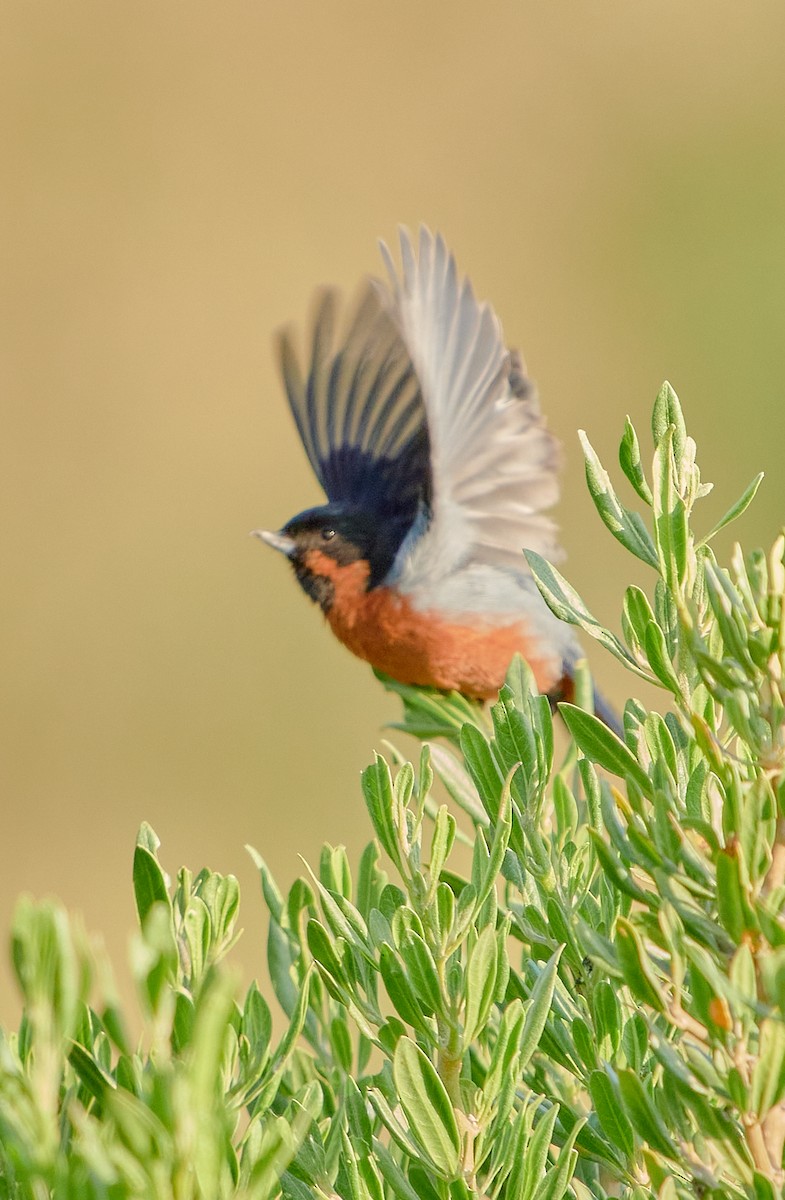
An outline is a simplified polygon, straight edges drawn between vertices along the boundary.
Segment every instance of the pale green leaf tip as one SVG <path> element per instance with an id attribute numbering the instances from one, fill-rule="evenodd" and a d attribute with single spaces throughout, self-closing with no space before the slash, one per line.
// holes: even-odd
<path id="1" fill-rule="evenodd" d="M 142 821 L 136 839 L 136 846 L 147 850 L 154 855 L 160 846 L 160 840 L 151 825 L 146 821 Z"/>

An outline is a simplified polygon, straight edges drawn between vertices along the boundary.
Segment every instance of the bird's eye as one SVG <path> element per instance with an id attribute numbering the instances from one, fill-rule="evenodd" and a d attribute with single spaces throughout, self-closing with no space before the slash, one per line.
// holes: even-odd
<path id="1" fill-rule="evenodd" d="M 324 527 L 321 531 L 321 536 L 323 541 L 328 541 L 332 540 L 335 536 L 335 530 L 330 527 Z"/>

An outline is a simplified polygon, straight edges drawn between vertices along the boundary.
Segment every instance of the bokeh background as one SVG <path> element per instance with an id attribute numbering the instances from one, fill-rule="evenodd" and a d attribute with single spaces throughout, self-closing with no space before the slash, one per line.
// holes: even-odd
<path id="1" fill-rule="evenodd" d="M 585 492 L 575 429 L 585 427 L 610 465 L 627 411 L 645 434 L 655 390 L 666 376 L 680 392 L 707 476 L 722 483 L 705 505 L 707 529 L 760 468 L 768 473 L 762 494 L 737 531 L 748 544 L 770 543 L 783 521 L 781 471 L 785 433 L 785 5 L 723 1 L 423 4 L 420 0 L 174 3 L 167 0 L 4 0 L 0 46 L 0 348 L 2 537 L 0 935 L 5 943 L 15 895 L 56 893 L 105 936 L 122 982 L 133 915 L 130 869 L 135 832 L 144 818 L 158 830 L 167 867 L 208 865 L 241 877 L 245 934 L 236 955 L 248 977 L 263 963 L 261 905 L 244 842 L 254 843 L 286 886 L 327 839 L 357 853 L 369 836 L 357 778 L 398 710 L 364 666 L 333 642 L 280 559 L 246 535 L 320 500 L 284 403 L 271 352 L 271 331 L 306 311 L 313 285 L 332 280 L 348 288 L 379 265 L 375 239 L 424 220 L 443 231 L 482 295 L 493 299 L 511 342 L 523 346 L 552 425 L 568 447 L 561 519 L 570 577 L 596 612 L 615 624 L 631 561 L 602 529 Z M 618 700 L 628 684 L 610 663 L 594 658 L 597 673 Z M 3 954 L 0 1018 L 10 1019 L 17 1004 Z"/>

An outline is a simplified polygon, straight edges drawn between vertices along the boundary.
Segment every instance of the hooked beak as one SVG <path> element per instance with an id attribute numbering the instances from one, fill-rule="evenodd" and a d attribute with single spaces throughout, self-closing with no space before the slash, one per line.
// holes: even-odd
<path id="1" fill-rule="evenodd" d="M 285 534 L 259 529 L 251 532 L 251 536 L 256 537 L 288 557 L 291 557 L 296 547 L 295 540 Z"/>

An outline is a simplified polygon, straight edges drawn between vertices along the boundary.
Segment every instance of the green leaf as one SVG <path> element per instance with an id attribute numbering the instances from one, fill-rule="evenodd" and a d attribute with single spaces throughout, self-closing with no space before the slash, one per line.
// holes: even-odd
<path id="1" fill-rule="evenodd" d="M 575 837 L 579 824 L 578 806 L 572 791 L 561 774 L 553 777 L 552 795 L 557 832 L 560 844 Z"/>
<path id="2" fill-rule="evenodd" d="M 267 1198 L 277 1194 L 282 1175 L 294 1156 L 307 1130 L 307 1117 L 301 1113 L 293 1123 L 281 1116 L 262 1122 L 260 1115 L 255 1119 L 259 1130 L 255 1158 L 249 1173 L 249 1190 L 252 1195 Z"/>
<path id="3" fill-rule="evenodd" d="M 71 1045 L 68 1055 L 68 1060 L 87 1089 L 96 1100 L 102 1103 L 107 1089 L 116 1089 L 115 1080 L 106 1072 L 102 1068 L 93 1055 L 81 1044 L 75 1042 Z"/>
<path id="4" fill-rule="evenodd" d="M 411 1039 L 404 1037 L 397 1043 L 393 1065 L 393 1075 L 400 1103 L 412 1133 L 437 1172 L 445 1179 L 455 1179 L 460 1168 L 461 1140 L 454 1112 L 445 1087 L 429 1059 Z"/>
<path id="5" fill-rule="evenodd" d="M 347 1020 L 343 1017 L 335 1016 L 329 1025 L 330 1041 L 334 1056 L 341 1069 L 348 1077 L 352 1069 L 353 1053 L 351 1037 Z"/>
<path id="6" fill-rule="evenodd" d="M 651 784 L 648 776 L 627 746 L 598 718 L 566 702 L 561 702 L 558 707 L 570 734 L 581 751 L 591 760 L 621 778 L 630 777 L 647 796 L 651 796 Z"/>
<path id="7" fill-rule="evenodd" d="M 598 1050 L 602 1057 L 609 1059 L 613 1057 L 618 1050 L 621 1040 L 622 1015 L 615 988 L 606 980 L 600 980 L 592 992 L 592 1016 L 599 1044 Z M 602 1043 L 607 1039 L 608 1045 L 607 1050 Z"/>
<path id="8" fill-rule="evenodd" d="M 357 907 L 367 922 L 371 910 L 378 905 L 378 899 L 387 880 L 386 873 L 378 867 L 379 853 L 375 842 L 370 842 L 366 846 L 361 856 L 357 877 Z"/>
<path id="9" fill-rule="evenodd" d="M 584 757 L 578 760 L 578 772 L 582 783 L 588 811 L 589 828 L 596 832 L 602 830 L 602 791 L 594 764 Z"/>
<path id="10" fill-rule="evenodd" d="M 406 1035 L 406 1027 L 403 1022 L 393 1015 L 379 1027 L 377 1036 L 379 1045 L 390 1058 L 392 1058 L 398 1041 L 401 1037 Z"/>
<path id="11" fill-rule="evenodd" d="M 547 1108 L 537 1123 L 526 1151 L 521 1156 L 521 1166 L 520 1181 L 513 1194 L 517 1193 L 521 1200 L 532 1200 L 543 1180 L 545 1172 L 549 1147 L 553 1137 L 553 1131 L 559 1111 L 559 1105 L 555 1104 Z"/>
<path id="12" fill-rule="evenodd" d="M 343 969 L 334 949 L 333 941 L 324 926 L 316 918 L 310 918 L 306 926 L 306 937 L 307 945 L 314 959 L 327 974 L 338 984 L 345 982 Z"/>
<path id="13" fill-rule="evenodd" d="M 493 755 L 487 740 L 475 726 L 467 725 L 461 730 L 460 745 L 468 769 L 474 781 L 483 805 L 492 821 L 497 820 L 504 784 L 504 777 Z"/>
<path id="14" fill-rule="evenodd" d="M 190 896 L 188 907 L 182 920 L 182 933 L 187 947 L 188 973 L 189 986 L 194 992 L 205 972 L 210 944 L 211 924 L 208 909 L 199 896 Z"/>
<path id="15" fill-rule="evenodd" d="M 366 1104 L 366 1099 L 353 1078 L 348 1073 L 345 1081 L 346 1091 L 346 1109 L 349 1132 L 354 1144 L 363 1155 L 370 1155 L 373 1151 L 372 1128 Z"/>
<path id="16" fill-rule="evenodd" d="M 521 654 L 516 653 L 513 657 L 505 677 L 504 685 L 511 692 L 514 705 L 522 712 L 526 708 L 529 698 L 537 694 L 537 689 L 533 674 L 528 664 Z"/>
<path id="17" fill-rule="evenodd" d="M 468 699 L 457 692 L 445 693 L 435 689 L 402 684 L 376 670 L 375 674 L 387 690 L 400 696 L 403 700 L 405 720 L 392 726 L 422 739 L 444 737 L 455 743 L 463 725 L 469 722 L 479 727 L 484 723 L 482 709 L 479 703 Z"/>
<path id="18" fill-rule="evenodd" d="M 761 1174 L 756 1171 L 753 1176 L 753 1183 L 755 1200 L 778 1200 L 778 1193 L 775 1192 L 773 1184 Z"/>
<path id="19" fill-rule="evenodd" d="M 585 1070 L 596 1070 L 599 1066 L 597 1055 L 597 1047 L 591 1031 L 585 1020 L 580 1017 L 576 1017 L 571 1022 L 570 1031 L 579 1062 Z"/>
<path id="20" fill-rule="evenodd" d="M 137 835 L 136 844 L 143 847 L 148 850 L 151 855 L 156 856 L 161 843 L 155 831 L 148 822 L 142 821 Z"/>
<path id="21" fill-rule="evenodd" d="M 621 1104 L 619 1095 L 605 1071 L 595 1070 L 589 1077 L 589 1089 L 593 1105 L 603 1132 L 610 1142 L 626 1159 L 630 1159 L 634 1152 L 634 1138 L 632 1126 L 625 1113 Z"/>
<path id="22" fill-rule="evenodd" d="M 472 950 L 466 973 L 466 998 L 464 1020 L 464 1044 L 469 1045 L 486 1023 L 494 997 L 497 971 L 497 943 L 495 926 L 487 926 L 480 934 Z"/>
<path id="23" fill-rule="evenodd" d="M 635 661 L 618 638 L 598 622 L 589 611 L 578 594 L 551 564 L 531 550 L 523 550 L 538 589 L 549 608 L 559 619 L 580 628 L 599 643 L 630 670 L 641 678 L 651 682 L 651 675 Z"/>
<path id="24" fill-rule="evenodd" d="M 430 950 L 422 937 L 414 931 L 408 931 L 401 940 L 400 953 L 409 977 L 423 1009 L 428 1015 L 438 1014 L 443 1015 L 443 1004 L 437 968 Z"/>
<path id="25" fill-rule="evenodd" d="M 346 849 L 342 846 L 334 847 L 326 843 L 321 850 L 318 878 L 321 883 L 328 892 L 334 892 L 351 901 L 352 890 L 351 875 Z"/>
<path id="26" fill-rule="evenodd" d="M 520 1042 L 520 1070 L 524 1069 L 539 1046 L 551 1007 L 558 971 L 558 966 L 564 947 L 560 946 L 554 953 L 540 972 L 537 981 L 532 989 Z"/>
<path id="27" fill-rule="evenodd" d="M 271 981 L 275 995 L 286 1015 L 290 1017 L 297 1001 L 297 985 L 294 978 L 294 967 L 299 958 L 299 949 L 295 950 L 291 939 L 287 933 L 271 914 L 269 925 L 267 944 L 267 963 Z"/>
<path id="28" fill-rule="evenodd" d="M 438 885 L 436 892 L 436 916 L 439 929 L 442 950 L 447 945 L 453 926 L 455 914 L 455 894 L 448 882 L 443 882 Z"/>
<path id="29" fill-rule="evenodd" d="M 251 845 L 246 844 L 245 848 L 259 872 L 263 897 L 272 917 L 278 925 L 282 925 L 284 920 L 284 899 L 267 865 L 261 855 Z"/>
<path id="30" fill-rule="evenodd" d="M 742 515 L 752 502 L 764 477 L 764 473 L 760 472 L 752 481 L 745 490 L 741 497 L 735 502 L 702 540 L 696 545 L 701 546 L 707 545 L 715 535 Z"/>
<path id="31" fill-rule="evenodd" d="M 439 1181 L 434 1181 L 431 1174 L 414 1162 L 410 1167 L 408 1174 L 410 1183 L 414 1186 L 419 1200 L 444 1200 L 448 1189 Z"/>
<path id="32" fill-rule="evenodd" d="M 132 969 L 148 1006 L 151 1015 L 159 1010 L 159 1006 L 168 1006 L 171 987 L 177 982 L 179 962 L 178 951 L 172 929 L 171 910 L 160 903 L 155 903 L 147 913 L 140 938 L 132 944 Z"/>
<path id="33" fill-rule="evenodd" d="M 672 593 L 678 595 L 686 577 L 687 569 L 689 534 L 685 503 L 677 491 L 674 475 L 676 471 L 675 454 L 675 429 L 671 426 L 665 433 L 656 450 L 654 460 L 654 515 L 658 557 L 660 570 Z"/>
<path id="34" fill-rule="evenodd" d="M 679 680 L 670 657 L 665 637 L 660 626 L 652 619 L 647 625 L 644 634 L 644 645 L 646 656 L 653 673 L 664 687 L 668 689 L 676 698 L 681 698 L 682 690 Z"/>
<path id="35" fill-rule="evenodd" d="M 221 1068 L 228 1024 L 234 1005 L 234 983 L 226 974 L 212 973 L 200 994 L 195 1014 L 193 1032 L 189 1047 L 188 1076 L 191 1087 L 191 1100 L 197 1113 L 205 1114 L 210 1112 L 222 1088 Z M 208 1138 L 201 1144 L 209 1154 Z"/>
<path id="36" fill-rule="evenodd" d="M 639 652 L 644 647 L 645 641 L 646 628 L 649 622 L 654 620 L 654 614 L 647 596 L 641 589 L 634 585 L 630 585 L 625 592 L 623 603 L 622 628 L 626 639 L 631 650 Z"/>
<path id="37" fill-rule="evenodd" d="M 619 459 L 622 470 L 640 498 L 648 505 L 652 505 L 652 493 L 644 474 L 641 461 L 640 448 L 636 432 L 628 416 L 625 422 L 625 428 L 619 452 Z"/>
<path id="38" fill-rule="evenodd" d="M 13 920 L 11 949 L 14 971 L 25 1001 L 28 1033 L 34 1043 L 41 1036 L 48 1045 L 40 1052 L 45 1058 L 52 1053 L 60 1038 L 72 1036 L 76 1029 L 79 1016 L 79 1004 L 89 979 L 77 953 L 65 910 L 55 901 L 46 900 L 37 902 L 23 895 L 16 903 Z"/>
<path id="39" fill-rule="evenodd" d="M 510 792 L 512 778 L 515 772 L 513 767 L 504 783 L 494 823 L 493 837 L 487 859 L 476 885 L 475 911 L 479 910 L 494 889 L 506 855 L 512 830 L 512 808 Z M 476 845 L 481 843 L 482 833 L 478 830 Z"/>
<path id="40" fill-rule="evenodd" d="M 398 961 L 392 948 L 385 943 L 381 946 L 379 954 L 379 966 L 381 975 L 390 1000 L 399 1016 L 412 1027 L 421 1031 L 429 1029 L 418 998 L 409 979 Z"/>
<path id="41" fill-rule="evenodd" d="M 608 474 L 603 468 L 584 431 L 579 429 L 579 435 L 584 455 L 587 484 L 596 508 L 603 522 L 616 539 L 631 553 L 649 566 L 657 568 L 658 562 L 656 550 L 646 525 L 638 514 L 622 505 L 614 490 Z"/>
<path id="42" fill-rule="evenodd" d="M 674 430 L 673 440 L 674 452 L 679 460 L 683 456 L 687 435 L 682 410 L 677 396 L 670 383 L 665 380 L 656 398 L 653 410 L 652 423 L 652 433 L 655 447 L 659 445 L 667 434 L 668 428 L 672 426 Z"/>
<path id="43" fill-rule="evenodd" d="M 473 824 L 486 827 L 489 823 L 489 819 L 478 797 L 476 786 L 466 769 L 450 749 L 438 743 L 433 743 L 430 748 L 435 771 L 451 799 L 464 811 L 468 814 Z"/>
<path id="44" fill-rule="evenodd" d="M 524 1013 L 521 1001 L 516 997 L 504 1006 L 501 1013 L 497 1038 L 492 1052 L 490 1064 L 484 1080 L 483 1091 L 487 1102 L 491 1104 L 495 1101 L 503 1087 L 509 1080 L 509 1075 L 513 1062 L 517 1057 L 524 1024 Z"/>
<path id="45" fill-rule="evenodd" d="M 376 755 L 375 762 L 363 771 L 361 778 L 363 792 L 370 817 L 380 843 L 394 863 L 400 868 L 401 862 L 393 815 L 395 805 L 392 781 L 389 767 L 381 755 Z"/>
<path id="46" fill-rule="evenodd" d="M 716 856 L 717 910 L 720 921 L 736 943 L 741 942 L 746 932 L 757 930 L 757 918 L 748 898 L 741 876 L 741 866 L 738 853 L 722 850 Z"/>
<path id="47" fill-rule="evenodd" d="M 530 775 L 537 756 L 537 747 L 533 729 L 531 723 L 517 707 L 512 694 L 505 684 L 500 691 L 498 701 L 491 710 L 494 729 L 496 752 L 503 770 L 509 772 L 514 766 L 523 765 L 525 778 Z"/>
<path id="48" fill-rule="evenodd" d="M 574 1144 L 584 1125 L 586 1120 L 578 1120 L 575 1124 L 560 1150 L 556 1163 L 547 1173 L 542 1183 L 535 1193 L 535 1200 L 562 1200 L 575 1170 L 577 1159 L 577 1154 L 574 1150 Z"/>
<path id="49" fill-rule="evenodd" d="M 285 1200 L 313 1200 L 313 1194 L 311 1188 L 302 1180 L 289 1171 L 284 1171 L 281 1176 L 281 1194 Z"/>
<path id="50" fill-rule="evenodd" d="M 640 1076 L 643 1070 L 643 1066 L 649 1052 L 649 1028 L 645 1019 L 639 1012 L 634 1012 L 625 1023 L 622 1035 L 622 1048 L 627 1064 L 634 1072 Z"/>
<path id="51" fill-rule="evenodd" d="M 197 880 L 197 887 L 199 898 L 205 905 L 209 914 L 213 945 L 217 949 L 224 949 L 227 943 L 231 940 L 235 921 L 239 910 L 240 897 L 239 882 L 233 874 L 225 875 L 211 871 L 202 871 Z"/>
<path id="52" fill-rule="evenodd" d="M 420 1196 L 409 1183 L 407 1178 L 401 1169 L 396 1159 L 384 1143 L 376 1139 L 374 1143 L 374 1153 L 380 1172 L 390 1189 L 390 1194 L 397 1200 L 420 1200 Z"/>
<path id="53" fill-rule="evenodd" d="M 666 1127 L 656 1110 L 637 1074 L 626 1068 L 618 1072 L 619 1087 L 625 1110 L 634 1128 L 642 1139 L 654 1150 L 677 1162 L 681 1161 L 680 1151 L 671 1139 Z"/>
<path id="54" fill-rule="evenodd" d="M 312 976 L 311 969 L 305 975 L 298 994 L 295 1008 L 290 1018 L 290 1024 L 275 1052 L 275 1060 L 280 1065 L 284 1064 L 294 1049 L 305 1025 L 307 1015 Z"/>
<path id="55" fill-rule="evenodd" d="M 665 998 L 637 931 L 631 923 L 622 917 L 617 922 L 615 939 L 619 962 L 626 982 L 637 999 L 653 1008 L 657 1012 L 664 1012 L 667 1006 Z"/>
<path id="56" fill-rule="evenodd" d="M 150 830 L 149 826 L 143 825 L 140 831 L 134 855 L 133 868 L 133 884 L 137 911 L 140 924 L 143 924 L 150 910 L 155 903 L 162 903 L 171 909 L 171 904 L 166 877 L 154 853 L 148 847 Z"/>
<path id="57" fill-rule="evenodd" d="M 184 990 L 178 990 L 176 995 L 174 1016 L 172 1026 L 172 1046 L 177 1053 L 181 1053 L 190 1042 L 193 1034 L 195 1011 L 195 1005 L 192 995 Z"/>
<path id="58" fill-rule="evenodd" d="M 374 961 L 372 948 L 369 942 L 367 926 L 358 910 L 338 892 L 330 892 L 313 874 L 310 867 L 306 864 L 319 896 L 325 920 L 334 936 L 343 938 L 348 945 L 352 946 L 370 962 Z"/>
<path id="59" fill-rule="evenodd" d="M 431 878 L 431 887 L 435 890 L 443 869 L 454 843 L 457 827 L 456 821 L 445 804 L 438 809 L 434 824 L 429 867 Z"/>
<path id="60" fill-rule="evenodd" d="M 631 873 L 621 860 L 608 845 L 601 834 L 593 828 L 590 832 L 591 842 L 605 874 L 612 885 L 625 895 L 634 900 L 646 903 L 649 899 L 649 894 L 639 887 L 632 877 Z"/>
<path id="61" fill-rule="evenodd" d="M 767 1017 L 760 1022 L 758 1054 L 753 1071 L 750 1096 L 752 1108 L 758 1117 L 762 1118 L 781 1101 L 785 1091 L 785 1024 L 777 1017 Z"/>

